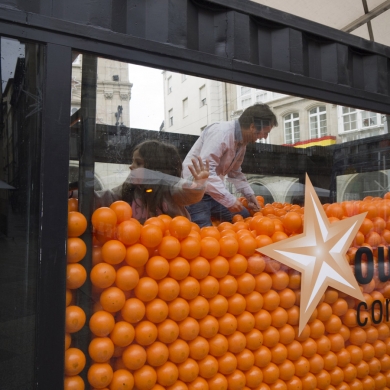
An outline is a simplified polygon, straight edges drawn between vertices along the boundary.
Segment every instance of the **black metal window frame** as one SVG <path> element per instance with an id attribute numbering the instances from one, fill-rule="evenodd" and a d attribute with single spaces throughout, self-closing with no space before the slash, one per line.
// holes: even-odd
<path id="1" fill-rule="evenodd" d="M 387 94 L 380 99 L 378 94 L 349 88 L 344 85 L 329 84 L 320 80 L 309 79 L 300 75 L 252 64 L 230 56 L 223 57 L 208 53 L 97 28 L 12 9 L 1 8 L 0 21 L 0 36 L 43 43 L 46 51 L 46 75 L 42 113 L 43 126 L 41 180 L 40 257 L 37 299 L 36 354 L 36 389 L 61 389 L 63 385 L 63 365 L 65 304 L 67 201 L 69 158 L 69 113 L 71 109 L 70 86 L 73 50 L 122 61 L 249 86 L 262 89 L 302 96 L 383 113 L 390 114 L 390 100 Z M 329 38 L 338 44 L 350 44 L 380 55 L 384 61 L 390 62 L 390 49 L 363 41 L 325 27 L 317 27 L 317 33 L 330 34 Z M 251 13 L 257 18 L 258 6 L 244 1 L 245 10 L 239 0 L 212 0 L 211 3 L 230 6 L 230 12 L 238 12 L 238 17 L 245 15 L 239 12 Z M 313 27 L 309 22 L 305 24 L 301 19 L 293 17 L 285 21 L 286 26 L 309 30 Z M 269 12 L 269 21 L 281 15 Z M 240 40 L 239 33 L 234 39 Z"/>

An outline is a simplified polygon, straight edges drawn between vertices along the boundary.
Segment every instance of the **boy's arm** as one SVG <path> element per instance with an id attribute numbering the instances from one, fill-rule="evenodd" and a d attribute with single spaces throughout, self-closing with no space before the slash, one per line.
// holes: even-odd
<path id="1" fill-rule="evenodd" d="M 171 188 L 171 194 L 174 201 L 178 204 L 183 205 L 187 205 L 199 202 L 202 198 L 204 194 L 206 187 L 206 183 L 209 176 L 209 163 L 207 159 L 204 165 L 201 157 L 191 159 L 193 165 L 189 165 L 188 168 L 190 170 L 193 180 L 192 182 L 184 179 L 181 180 L 175 185 Z"/>
<path id="2" fill-rule="evenodd" d="M 221 177 L 217 174 L 217 170 L 220 165 L 222 156 L 226 153 L 230 144 L 235 141 L 226 136 L 222 137 L 220 132 L 210 127 L 207 134 L 203 139 L 203 143 L 201 148 L 199 151 L 199 157 L 204 161 L 209 160 L 209 175 L 206 186 L 207 193 L 211 196 L 218 202 L 228 208 L 234 206 L 236 202 L 236 198 L 226 189 L 225 184 Z M 190 180 L 193 179 L 189 171 L 189 162 L 187 157 L 184 163 L 184 177 Z M 216 123 L 211 126 L 218 126 Z"/>

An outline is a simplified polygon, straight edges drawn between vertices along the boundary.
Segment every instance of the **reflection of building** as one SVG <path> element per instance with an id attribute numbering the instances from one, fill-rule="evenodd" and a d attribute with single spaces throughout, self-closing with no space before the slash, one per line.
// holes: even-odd
<path id="1" fill-rule="evenodd" d="M 129 81 L 128 64 L 121 62 L 102 58 L 98 58 L 97 80 L 96 113 L 96 122 L 101 124 L 130 126 L 130 107 L 131 89 L 132 85 Z M 72 72 L 72 93 L 71 102 L 72 110 L 71 115 L 80 108 L 81 90 L 82 54 L 73 61 Z"/>
<path id="2" fill-rule="evenodd" d="M 390 164 L 390 141 L 388 133 L 366 139 L 351 141 L 334 146 L 332 177 L 334 189 L 337 194 L 333 199 L 338 201 L 362 199 L 366 196 L 379 196 L 383 197 L 390 189 L 390 174 L 389 170 Z"/>
<path id="3" fill-rule="evenodd" d="M 343 142 L 357 140 L 387 133 L 388 131 L 387 124 L 385 116 L 377 113 L 360 110 L 353 108 L 338 106 L 338 125 L 340 141 Z"/>
<path id="4" fill-rule="evenodd" d="M 337 177 L 337 200 L 338 202 L 350 200 L 359 200 L 363 199 L 367 196 L 378 196 L 382 197 L 390 190 L 389 186 L 390 170 L 381 170 L 383 171 L 378 171 L 341 175 Z"/>
<path id="5" fill-rule="evenodd" d="M 130 102 L 132 85 L 129 80 L 128 64 L 99 57 L 97 67 L 96 111 L 96 123 L 112 126 L 121 127 L 130 127 Z M 128 165 L 103 163 L 96 163 L 94 184 L 95 190 L 99 190 L 114 187 L 122 183 L 128 174 Z M 82 60 L 82 55 L 78 55 L 73 62 L 72 67 L 72 79 L 71 114 L 73 114 L 80 108 L 81 98 Z M 69 182 L 77 181 L 79 177 L 79 165 L 78 161 L 71 160 L 69 168 Z M 122 139 L 118 138 L 117 147 L 120 148 Z M 71 138 L 71 148 L 72 146 L 72 136 Z"/>
<path id="6" fill-rule="evenodd" d="M 40 138 L 36 133 L 40 127 L 40 113 L 42 109 L 42 85 L 43 81 L 42 64 L 36 58 L 42 59 L 39 45 L 30 45 L 22 46 L 23 56 L 16 52 L 13 58 L 14 66 L 12 73 L 13 78 L 9 78 L 3 92 L 2 111 L 3 123 L 0 132 L 0 179 L 12 186 L 17 190 L 0 191 L 0 220 L 1 230 L 7 224 L 3 221 L 7 219 L 6 211 L 9 202 L 13 212 L 24 213 L 29 207 L 30 185 L 34 172 L 33 167 L 26 168 L 31 155 L 39 162 L 39 155 L 36 155 L 36 149 L 40 146 L 39 142 Z"/>
<path id="7" fill-rule="evenodd" d="M 23 87 L 25 68 L 25 58 L 17 58 L 13 73 L 14 77 L 9 79 L 3 93 L 3 119 L 4 125 L 2 129 L 1 140 L 2 147 L 1 152 L 2 161 L 1 162 L 1 179 L 14 186 L 18 186 L 19 173 L 18 172 L 19 165 L 18 156 L 18 148 L 22 140 L 22 136 L 19 125 L 17 115 L 21 110 L 25 110 L 22 97 L 23 95 Z"/>
<path id="8" fill-rule="evenodd" d="M 203 128 L 213 122 L 238 118 L 247 107 L 256 103 L 268 103 L 276 115 L 279 125 L 270 134 L 268 138 L 264 143 L 280 145 L 289 145 L 300 148 L 312 146 L 325 146 L 383 134 L 387 132 L 384 116 L 374 113 L 279 93 L 221 82 L 172 72 L 164 71 L 164 102 L 165 108 L 164 131 L 178 133 L 199 135 Z"/>
<path id="9" fill-rule="evenodd" d="M 336 143 L 337 129 L 337 110 L 335 105 L 315 101 L 302 98 L 244 87 L 237 86 L 237 90 L 239 94 L 238 105 L 242 107 L 234 113 L 234 117 L 239 117 L 245 108 L 255 103 L 267 103 L 275 114 L 278 121 L 278 126 L 273 129 L 265 142 L 269 144 L 283 145 L 283 144 L 301 148 L 317 145 L 320 146 L 327 146 Z"/>
<path id="10" fill-rule="evenodd" d="M 315 145 L 326 146 L 337 143 L 341 143 L 387 133 L 387 127 L 384 116 L 375 113 L 302 98 L 241 86 L 237 86 L 237 105 L 238 111 L 234 113 L 234 117 L 238 117 L 244 109 L 253 104 L 260 102 L 268 103 L 277 116 L 279 124 L 278 128 L 272 131 L 266 143 L 284 144 L 302 148 Z"/>
<path id="11" fill-rule="evenodd" d="M 164 131 L 176 133 L 199 135 L 202 130 L 208 125 L 217 121 L 230 120 L 230 113 L 236 109 L 235 86 L 224 82 L 200 78 L 172 72 L 163 71 L 164 83 Z"/>

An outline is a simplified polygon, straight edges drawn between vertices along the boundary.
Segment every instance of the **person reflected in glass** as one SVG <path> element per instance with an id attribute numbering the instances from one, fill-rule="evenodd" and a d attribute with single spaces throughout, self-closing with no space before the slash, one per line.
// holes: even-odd
<path id="1" fill-rule="evenodd" d="M 211 218 L 213 217 L 221 221 L 231 221 L 235 214 L 241 214 L 244 218 L 250 215 L 248 211 L 236 197 L 228 191 L 225 185 L 225 179 L 233 184 L 237 190 L 248 200 L 248 207 L 255 212 L 261 210 L 254 193 L 241 169 L 246 150 L 246 145 L 261 139 L 266 139 L 273 127 L 278 125 L 276 117 L 267 104 L 256 104 L 247 108 L 237 120 L 214 123 L 206 127 L 187 155 L 183 163 L 183 177 L 189 180 L 193 177 L 190 169 L 191 161 L 195 156 L 199 156 L 203 161 L 208 160 L 210 165 L 210 174 L 207 181 L 205 194 L 200 202 L 187 207 L 193 221 L 201 227 L 212 225 Z"/>
<path id="2" fill-rule="evenodd" d="M 182 179 L 182 162 L 177 150 L 173 145 L 154 140 L 150 140 L 137 145 L 133 152 L 133 157 L 129 175 L 123 184 L 109 190 L 95 191 L 95 203 L 96 207 L 108 206 L 118 200 L 123 200 L 132 205 L 133 217 L 142 223 L 147 219 L 162 214 L 166 214 L 172 217 L 179 216 L 191 217 L 185 206 L 199 202 L 204 194 L 206 182 L 209 175 L 209 164 L 207 159 L 203 160 L 194 155 L 187 169 L 191 172 L 191 179 Z"/>

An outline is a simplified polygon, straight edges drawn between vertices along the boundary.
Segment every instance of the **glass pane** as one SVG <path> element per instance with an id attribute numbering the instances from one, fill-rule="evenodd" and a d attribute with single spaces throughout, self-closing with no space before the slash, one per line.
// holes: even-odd
<path id="1" fill-rule="evenodd" d="M 321 115 L 320 125 L 320 129 L 321 137 L 326 136 L 327 134 L 327 124 L 326 117 L 325 115 Z"/>
<path id="2" fill-rule="evenodd" d="M 299 142 L 300 140 L 300 132 L 299 121 L 294 121 L 294 142 Z"/>
<path id="3" fill-rule="evenodd" d="M 288 144 L 292 143 L 292 129 L 291 122 L 285 122 L 285 135 L 286 143 Z"/>
<path id="4" fill-rule="evenodd" d="M 318 130 L 318 128 L 317 117 L 310 117 L 310 126 L 311 138 L 317 138 Z"/>
<path id="5" fill-rule="evenodd" d="M 40 45 L 1 37 L 1 64 L 3 103 L 2 127 L 0 133 L 0 257 L 2 265 L 0 280 L 0 335 L 1 339 L 0 356 L 0 365 L 1 389 L 32 389 L 36 386 L 34 380 L 35 344 L 36 287 L 39 246 L 39 225 L 38 221 L 39 211 L 40 155 L 42 92 L 45 73 L 44 68 L 44 48 Z"/>
<path id="6" fill-rule="evenodd" d="M 383 197 L 388 198 L 390 163 L 388 127 L 366 128 L 362 126 L 361 110 L 268 91 L 259 92 L 252 88 L 188 75 L 184 83 L 181 73 L 126 64 L 110 64 L 107 59 L 84 54 L 74 63 L 72 107 L 81 107 L 71 117 L 70 205 L 85 216 L 89 229 L 81 237 L 88 250 L 79 263 L 85 270 L 87 277 L 84 284 L 69 289 L 70 311 L 82 308 L 88 320 L 85 327 L 67 336 L 71 348 L 79 350 L 91 358 L 77 375 L 91 388 L 114 388 L 116 375 L 125 375 L 135 388 L 207 387 L 204 381 L 225 380 L 224 375 L 218 375 L 219 363 L 230 356 L 226 348 L 229 330 L 224 328 L 223 317 L 230 318 L 229 326 L 237 322 L 236 334 L 244 343 L 249 357 L 265 350 L 271 356 L 271 347 L 265 336 L 261 346 L 262 315 L 273 320 L 282 338 L 282 328 L 295 339 L 293 325 L 277 323 L 276 314 L 291 311 L 296 316 L 305 297 L 303 278 L 291 266 L 265 253 L 267 245 L 302 235 L 309 218 L 320 215 L 323 220 L 318 226 L 310 219 L 310 234 L 317 230 L 319 243 L 309 247 L 311 259 L 323 250 L 324 230 L 346 224 L 349 218 L 365 211 L 370 214 L 362 235 L 354 233 L 343 256 L 336 259 L 346 269 L 354 269 L 354 255 L 360 246 L 373 249 L 376 259 L 380 252 L 378 246 L 386 241 L 389 207 Z M 353 339 L 358 302 L 342 291 L 337 296 L 345 309 L 349 307 L 354 316 L 349 324 L 347 317 L 337 312 L 340 323 L 352 325 Z M 360 287 L 378 301 L 386 294 L 390 297 L 386 282 L 375 284 Z M 334 307 L 335 291 L 330 288 L 314 307 L 320 313 Z M 190 357 L 192 339 L 197 336 L 209 353 L 197 359 Z M 322 315 L 318 314 L 319 327 L 326 330 L 326 337 L 343 340 L 342 332 L 332 330 Z M 207 158 L 211 161 L 209 179 L 204 168 L 188 168 L 190 158 L 200 155 L 203 165 Z M 275 119 L 264 105 L 251 106 L 251 97 L 266 95 Z M 274 306 L 259 305 L 261 294 L 265 303 L 268 296 L 290 299 Z M 93 321 L 107 318 L 114 328 L 102 333 Z M 115 69 L 117 90 L 103 92 Z M 96 383 L 98 364 L 104 364 L 106 382 Z M 310 199 L 305 199 L 307 173 L 313 185 Z M 389 331 L 388 322 L 382 321 L 379 328 L 385 341 Z M 246 376 L 242 360 L 236 374 L 242 379 Z M 187 364 L 190 369 L 184 386 L 180 383 Z M 215 350 L 215 339 L 225 345 L 221 353 Z M 161 375 L 162 367 L 172 373 L 167 378 Z M 256 359 L 259 370 L 264 370 L 261 359 Z M 138 365 L 135 355 L 137 351 L 143 358 Z M 269 114 L 268 118 L 259 112 L 261 106 Z M 336 244 L 332 235 L 332 249 L 345 244 Z M 205 373 L 208 362 L 214 371 Z M 318 198 L 315 206 L 305 203 Z M 227 281 L 238 288 L 227 289 Z M 128 66 L 128 75 L 119 73 Z M 262 385 L 251 383 L 251 389 Z M 253 329 L 256 337 L 248 336 Z M 144 373 L 147 383 L 142 383 Z"/>

